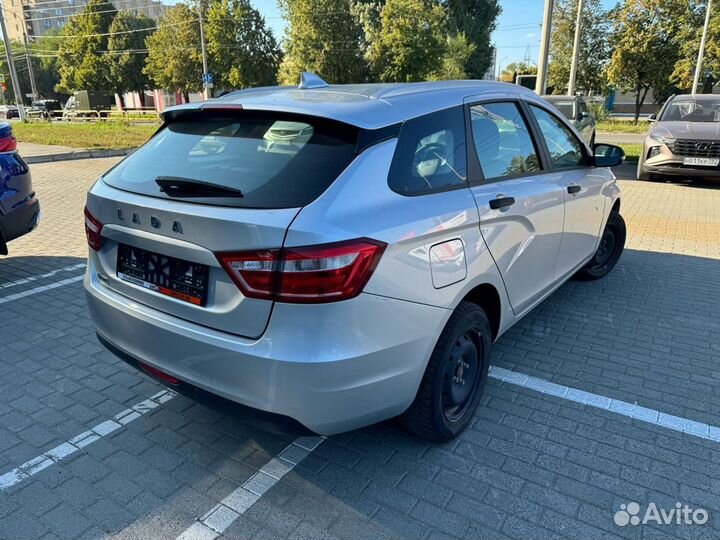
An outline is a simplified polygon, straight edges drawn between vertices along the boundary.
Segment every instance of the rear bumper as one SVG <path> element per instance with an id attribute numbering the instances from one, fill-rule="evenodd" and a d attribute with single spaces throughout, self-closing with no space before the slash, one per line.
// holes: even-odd
<path id="1" fill-rule="evenodd" d="M 0 214 L 0 233 L 2 233 L 2 239 L 8 242 L 17 238 L 33 230 L 39 222 L 40 208 L 39 202 L 37 198 L 33 197 L 23 204 L 6 214 Z"/>
<path id="2" fill-rule="evenodd" d="M 85 284 L 89 307 L 99 335 L 124 356 L 147 364 L 192 385 L 250 407 L 291 417 L 316 432 L 327 435 L 353 429 L 399 415 L 412 403 L 437 337 L 450 314 L 449 310 L 366 294 L 344 302 L 315 305 L 276 304 L 266 332 L 258 340 L 249 340 L 194 324 L 136 303 L 108 289 L 98 281 L 93 269 L 89 264 Z"/>

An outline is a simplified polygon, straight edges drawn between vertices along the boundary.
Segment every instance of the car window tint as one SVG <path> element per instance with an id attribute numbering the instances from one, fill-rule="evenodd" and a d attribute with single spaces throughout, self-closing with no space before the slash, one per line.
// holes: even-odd
<path id="1" fill-rule="evenodd" d="M 541 108 L 531 105 L 531 109 L 537 121 L 551 157 L 553 168 L 559 169 L 583 166 L 586 164 L 582 143 L 577 138 L 558 118 Z"/>
<path id="2" fill-rule="evenodd" d="M 534 172 L 541 169 L 537 152 L 526 123 L 515 103 L 490 103 L 471 107 L 471 122 L 473 142 L 482 171 L 485 179 L 496 179 L 527 172 Z"/>
<path id="3" fill-rule="evenodd" d="M 405 122 L 401 130 L 396 150 L 390 169 L 388 180 L 389 185 L 394 191 L 404 194 L 416 194 L 466 184 L 467 175 L 464 113 L 461 106 L 434 113 Z"/>

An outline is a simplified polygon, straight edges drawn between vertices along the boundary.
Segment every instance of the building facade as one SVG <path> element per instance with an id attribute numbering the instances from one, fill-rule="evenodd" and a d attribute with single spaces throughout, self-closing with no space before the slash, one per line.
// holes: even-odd
<path id="1" fill-rule="evenodd" d="M 28 37 L 42 37 L 52 30 L 58 31 L 62 30 L 72 15 L 82 12 L 88 0 L 3 0 L 3 5 L 9 39 L 15 41 L 23 41 L 25 31 Z M 113 4 L 118 10 L 129 11 L 137 15 L 145 15 L 156 20 L 165 12 L 166 6 L 157 0 L 114 0 Z"/>

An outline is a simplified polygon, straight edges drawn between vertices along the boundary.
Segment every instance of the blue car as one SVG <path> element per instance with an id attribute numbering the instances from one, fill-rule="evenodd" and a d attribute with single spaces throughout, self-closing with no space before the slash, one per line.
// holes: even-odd
<path id="1" fill-rule="evenodd" d="M 32 186 L 32 180 L 28 165 L 22 160 L 17 151 L 17 141 L 13 135 L 11 125 L 5 122 L 0 122 L 0 254 L 8 255 L 7 243 L 33 230 L 38 225 L 40 214 L 40 205 Z"/>

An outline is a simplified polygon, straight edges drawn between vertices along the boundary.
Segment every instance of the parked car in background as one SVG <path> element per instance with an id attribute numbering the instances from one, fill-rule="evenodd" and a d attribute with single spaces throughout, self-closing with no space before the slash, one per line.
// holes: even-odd
<path id="1" fill-rule="evenodd" d="M 626 232 L 620 210 L 620 192 L 610 167 L 622 163 L 622 148 L 598 144 L 593 155 L 562 116 L 534 93 L 516 85 L 484 81 L 331 86 L 309 74 L 299 89 L 280 87 L 239 91 L 214 100 L 169 108 L 162 113 L 164 125 L 148 142 L 102 176 L 88 192 L 85 221 L 89 255 L 85 284 L 90 311 L 102 344 L 128 362 L 170 385 L 197 387 L 256 408 L 292 417 L 316 432 L 331 435 L 397 416 L 408 431 L 432 441 L 447 441 L 462 432 L 472 420 L 487 380 L 491 343 L 570 278 L 599 279 L 610 273 L 622 254 Z"/>
<path id="2" fill-rule="evenodd" d="M 0 105 L 0 119 L 6 119 L 4 120 L 15 118 L 19 118 L 19 112 L 17 106 L 13 105 Z"/>
<path id="3" fill-rule="evenodd" d="M 587 103 L 586 98 L 579 96 L 548 95 L 543 97 L 560 111 L 572 124 L 581 135 L 587 144 L 592 147 L 595 143 L 596 129 L 596 121 L 589 109 Z"/>
<path id="4" fill-rule="evenodd" d="M 0 255 L 8 255 L 8 242 L 28 233 L 38 225 L 40 217 L 40 207 L 39 202 L 33 189 L 31 176 L 29 168 L 19 155 L 17 151 L 17 142 L 12 133 L 12 126 L 5 122 L 0 122 L 0 170 L 2 174 L 0 178 Z"/>
<path id="5" fill-rule="evenodd" d="M 677 95 L 669 98 L 662 108 L 659 114 L 650 116 L 651 126 L 644 141 L 643 148 L 637 167 L 637 179 L 642 180 L 650 180 L 670 176 L 681 176 L 687 178 L 709 177 L 720 178 L 720 95 Z"/>
<path id="6" fill-rule="evenodd" d="M 54 117 L 61 117 L 63 109 L 59 101 L 51 99 L 39 100 L 33 101 L 27 112 L 29 117 L 41 117 L 47 119 L 51 119 Z"/>

